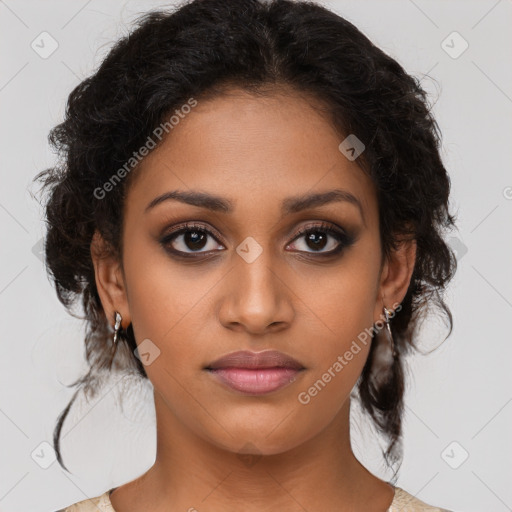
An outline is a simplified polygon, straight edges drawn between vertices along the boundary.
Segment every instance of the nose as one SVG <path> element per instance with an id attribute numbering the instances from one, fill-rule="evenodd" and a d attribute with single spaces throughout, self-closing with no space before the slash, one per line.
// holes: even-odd
<path id="1" fill-rule="evenodd" d="M 241 258 L 235 262 L 235 266 L 227 275 L 223 284 L 222 301 L 219 312 L 219 319 L 223 326 L 231 330 L 244 331 L 253 334 L 262 334 L 279 331 L 285 329 L 291 325 L 294 315 L 294 311 L 290 284 L 285 282 L 283 274 L 264 250 L 257 259 L 249 263 Z"/>

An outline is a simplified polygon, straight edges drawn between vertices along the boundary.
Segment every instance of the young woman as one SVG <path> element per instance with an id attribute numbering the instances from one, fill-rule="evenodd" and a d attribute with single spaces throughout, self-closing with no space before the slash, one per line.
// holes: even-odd
<path id="1" fill-rule="evenodd" d="M 60 299 L 68 308 L 81 299 L 87 319 L 86 352 L 91 371 L 77 382 L 78 392 L 99 393 L 105 372 L 135 372 L 153 385 L 157 425 L 156 463 L 137 479 L 64 509 L 68 512 L 104 511 L 127 512 L 223 511 L 438 511 L 390 482 L 377 478 L 358 461 L 351 448 L 349 423 L 351 402 L 356 399 L 389 443 L 383 457 L 391 468 L 400 462 L 405 358 L 415 346 L 418 320 L 435 306 L 451 321 L 451 314 L 441 297 L 457 266 L 442 234 L 456 222 L 448 209 L 450 181 L 439 154 L 440 135 L 419 82 L 343 18 L 312 2 L 240 0 L 195 0 L 169 12 L 148 12 L 130 35 L 117 42 L 94 75 L 81 82 L 69 96 L 65 120 L 51 131 L 50 140 L 60 153 L 59 165 L 38 175 L 48 193 L 46 259 Z M 59 449 L 60 430 L 76 395 L 58 420 L 54 440 L 59 462 L 66 470 Z"/>

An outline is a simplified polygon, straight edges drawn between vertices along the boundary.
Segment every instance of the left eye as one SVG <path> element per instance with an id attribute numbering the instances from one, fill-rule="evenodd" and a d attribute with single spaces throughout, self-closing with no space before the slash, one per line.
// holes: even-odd
<path id="1" fill-rule="evenodd" d="M 295 241 L 300 240 L 304 241 L 297 247 L 291 247 L 297 250 L 304 252 L 328 254 L 329 253 L 333 253 L 343 248 L 344 245 L 349 245 L 349 241 L 344 239 L 348 238 L 341 232 L 328 225 L 326 226 L 316 226 L 301 229 L 299 233 L 295 238 L 293 243 L 288 246 L 288 247 L 297 245 Z M 306 249 L 313 249 L 310 251 Z"/>

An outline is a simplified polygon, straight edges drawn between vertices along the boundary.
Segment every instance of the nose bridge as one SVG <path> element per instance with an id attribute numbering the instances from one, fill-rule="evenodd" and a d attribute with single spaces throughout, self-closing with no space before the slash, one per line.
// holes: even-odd
<path id="1" fill-rule="evenodd" d="M 239 324 L 254 332 L 261 331 L 272 325 L 279 324 L 283 325 L 290 322 L 292 315 L 292 307 L 286 290 L 278 276 L 278 262 L 270 250 L 249 237 L 238 246 L 234 254 L 235 266 L 230 273 L 229 288 L 222 311 L 221 319 L 225 326 Z"/>
<path id="2" fill-rule="evenodd" d="M 246 259 L 242 256 L 238 255 L 241 260 L 237 263 L 236 270 L 237 277 L 241 289 L 248 297 L 257 296 L 271 298 L 275 297 L 278 288 L 275 275 L 276 271 L 274 268 L 276 263 L 271 254 L 270 250 L 262 248 L 260 254 L 253 258 Z M 250 248 L 248 254 L 255 251 L 255 248 Z M 242 251 L 244 249 L 238 249 L 237 253 Z"/>
<path id="3" fill-rule="evenodd" d="M 274 267 L 276 263 L 269 248 L 265 248 L 259 244 L 256 240 L 250 238 L 242 242 L 236 250 L 237 256 L 240 260 L 236 266 L 235 272 L 238 282 L 238 286 L 240 293 L 240 298 L 255 304 L 262 301 L 268 301 L 275 302 L 277 298 L 276 295 L 278 293 Z M 264 304 L 258 306 L 262 308 Z"/>

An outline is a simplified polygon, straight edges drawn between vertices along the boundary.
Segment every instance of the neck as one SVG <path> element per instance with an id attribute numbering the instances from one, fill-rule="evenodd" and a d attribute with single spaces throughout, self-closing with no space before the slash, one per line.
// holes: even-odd
<path id="1" fill-rule="evenodd" d="M 155 463 L 145 474 L 127 485 L 137 497 L 144 496 L 144 507 L 155 511 L 202 510 L 225 512 L 239 510 L 239 504 L 244 502 L 244 511 L 251 512 L 280 509 L 284 511 L 307 510 L 360 510 L 382 512 L 389 507 L 393 498 L 394 487 L 372 475 L 357 459 L 351 449 L 349 426 L 350 400 L 344 404 L 327 428 L 299 445 L 282 451 L 287 439 L 280 438 L 279 425 L 274 429 L 275 449 L 266 444 L 264 453 L 252 443 L 241 443 L 242 448 L 235 452 L 213 443 L 181 422 L 166 405 L 159 394 L 155 393 L 155 403 L 157 419 L 157 455 Z M 122 496 L 117 490 L 111 497 L 114 506 Z M 120 505 L 119 510 L 129 511 L 128 503 Z"/>

